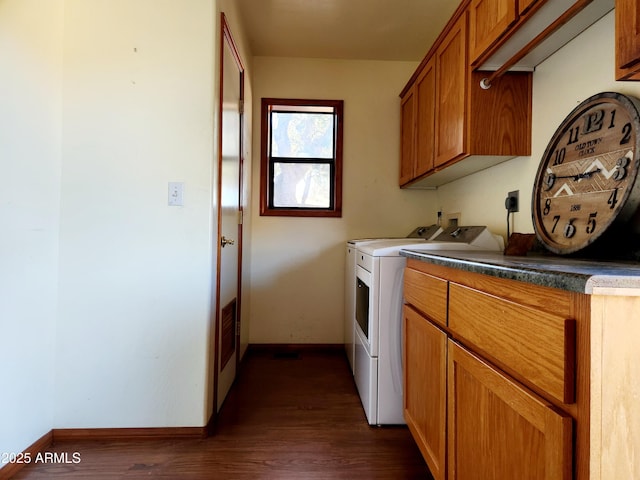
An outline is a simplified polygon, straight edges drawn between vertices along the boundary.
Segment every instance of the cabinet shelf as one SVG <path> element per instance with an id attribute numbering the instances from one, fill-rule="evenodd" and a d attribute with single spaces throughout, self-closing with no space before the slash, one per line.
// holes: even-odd
<path id="1" fill-rule="evenodd" d="M 492 49 L 488 49 L 473 65 L 476 70 L 483 71 L 499 71 L 506 65 L 509 71 L 534 71 L 534 68 L 608 13 L 614 9 L 614 0 L 548 0 L 544 2 L 539 1 L 540 7 L 528 15 L 523 15 L 519 23 L 504 33 L 504 39 Z"/>
<path id="2" fill-rule="evenodd" d="M 404 186 L 404 188 L 413 189 L 436 189 L 438 187 L 461 178 L 491 167 L 517 157 L 513 155 L 507 156 L 474 155 L 465 158 L 460 161 L 442 167 L 414 180 L 414 181 Z"/>

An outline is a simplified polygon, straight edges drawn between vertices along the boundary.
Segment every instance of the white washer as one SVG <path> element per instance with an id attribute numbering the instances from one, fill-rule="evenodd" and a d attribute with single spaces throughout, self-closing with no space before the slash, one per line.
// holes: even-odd
<path id="1" fill-rule="evenodd" d="M 378 238 L 370 238 L 349 240 L 346 245 L 345 284 L 345 307 L 344 330 L 344 344 L 351 371 L 354 372 L 354 363 L 355 347 L 354 343 L 355 313 L 356 257 L 355 253 L 357 248 L 372 243 L 386 242 L 395 245 L 400 241 L 409 244 L 419 243 L 433 239 L 442 232 L 442 228 L 436 225 L 429 226 L 420 226 L 415 228 L 407 237 L 401 238 L 388 238 L 384 239 Z"/>
<path id="2" fill-rule="evenodd" d="M 503 237 L 492 235 L 486 227 L 453 227 L 446 230 L 431 241 L 409 244 L 404 240 L 388 241 L 368 243 L 358 247 L 356 251 L 356 316 L 354 340 L 354 378 L 368 422 L 372 425 L 404 424 L 403 411 L 402 330 L 403 277 L 406 258 L 400 255 L 401 249 L 422 250 L 474 250 L 503 251 Z"/>

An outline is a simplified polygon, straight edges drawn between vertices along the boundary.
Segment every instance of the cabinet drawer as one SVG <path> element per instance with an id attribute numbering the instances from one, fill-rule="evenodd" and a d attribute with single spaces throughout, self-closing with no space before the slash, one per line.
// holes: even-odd
<path id="1" fill-rule="evenodd" d="M 360 252 L 358 249 L 356 252 L 356 263 L 367 271 L 372 273 L 373 267 L 373 256 Z"/>
<path id="2" fill-rule="evenodd" d="M 413 306 L 418 310 L 429 316 L 431 320 L 443 326 L 447 326 L 447 305 L 448 281 L 409 268 L 405 269 L 404 286 L 404 295 L 405 301 Z"/>
<path id="3" fill-rule="evenodd" d="M 562 317 L 527 307 L 463 286 L 451 283 L 449 289 L 449 326 L 454 335 L 471 343 L 525 381 L 541 389 L 563 403 L 574 403 L 575 397 L 575 320 Z"/>

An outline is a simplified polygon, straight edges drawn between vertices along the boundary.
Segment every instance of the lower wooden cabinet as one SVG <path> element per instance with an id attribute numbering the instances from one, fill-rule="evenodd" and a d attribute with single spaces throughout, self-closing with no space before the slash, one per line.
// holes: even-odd
<path id="1" fill-rule="evenodd" d="M 640 349 L 636 346 L 640 332 L 640 287 L 594 287 L 591 294 L 542 286 L 408 258 L 405 272 L 404 343 L 405 419 L 436 480 L 640 480 L 640 381 Z"/>
<path id="2" fill-rule="evenodd" d="M 596 480 L 589 472 L 589 372 L 585 369 L 589 359 L 588 296 L 429 264 L 409 259 L 404 277 L 404 415 L 410 430 L 436 480 Z"/>
<path id="3" fill-rule="evenodd" d="M 447 334 L 409 307 L 404 306 L 404 416 L 410 430 L 424 457 L 435 480 L 445 480 L 446 424 Z"/>
<path id="4" fill-rule="evenodd" d="M 572 476 L 572 420 L 570 416 L 556 411 L 552 405 L 529 392 L 464 348 L 450 340 L 448 344 L 448 478 L 459 480 L 498 479 L 539 480 L 570 480 Z"/>

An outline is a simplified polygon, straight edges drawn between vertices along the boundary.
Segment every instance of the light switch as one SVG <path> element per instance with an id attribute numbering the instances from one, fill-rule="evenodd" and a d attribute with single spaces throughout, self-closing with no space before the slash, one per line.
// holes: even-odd
<path id="1" fill-rule="evenodd" d="M 184 206 L 184 182 L 169 182 L 168 187 L 168 206 Z"/>

